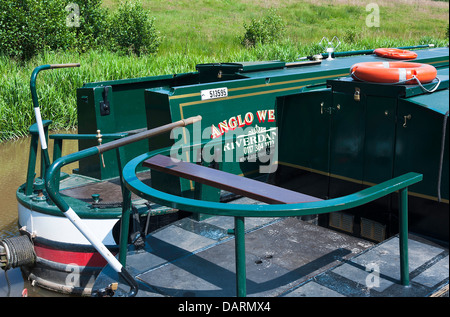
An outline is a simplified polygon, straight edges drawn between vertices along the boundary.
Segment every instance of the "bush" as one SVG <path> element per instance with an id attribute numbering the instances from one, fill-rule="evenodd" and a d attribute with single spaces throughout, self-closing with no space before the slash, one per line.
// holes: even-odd
<path id="1" fill-rule="evenodd" d="M 107 10 L 101 7 L 102 3 L 102 0 L 71 0 L 79 6 L 79 25 L 72 28 L 75 33 L 75 38 L 74 47 L 79 53 L 84 52 L 89 49 L 101 46 L 105 40 L 104 36 L 107 25 Z M 71 11 L 67 11 L 66 15 L 70 14 Z M 67 3 L 70 0 L 66 0 Z"/>
<path id="2" fill-rule="evenodd" d="M 65 1 L 61 0 L 24 0 L 20 1 L 12 0 L 2 0 L 0 3 L 0 52 L 6 55 L 17 57 L 22 60 L 28 59 L 41 50 L 48 49 L 65 49 L 69 47 L 74 40 L 74 34 L 65 24 L 66 15 L 65 6 Z"/>
<path id="3" fill-rule="evenodd" d="M 262 44 L 273 43 L 279 40 L 283 37 L 285 30 L 285 24 L 281 17 L 278 15 L 274 9 L 271 9 L 267 15 L 261 20 L 252 19 L 250 24 L 248 26 L 245 22 L 243 27 L 247 30 L 241 42 L 241 44 L 247 47 L 253 47 L 258 43 Z"/>
<path id="4" fill-rule="evenodd" d="M 138 56 L 143 53 L 153 53 L 157 51 L 160 44 L 160 37 L 154 26 L 154 19 L 144 10 L 140 1 L 135 1 L 125 0 L 120 3 L 118 9 L 112 13 L 109 20 L 108 39 L 111 40 L 111 46 L 112 50 L 124 53 L 130 53 L 135 54 Z"/>
<path id="5" fill-rule="evenodd" d="M 356 27 L 350 27 L 352 28 L 347 28 L 344 32 L 343 38 L 343 42 L 349 44 L 356 43 L 359 41 L 360 37 L 360 35 Z"/>

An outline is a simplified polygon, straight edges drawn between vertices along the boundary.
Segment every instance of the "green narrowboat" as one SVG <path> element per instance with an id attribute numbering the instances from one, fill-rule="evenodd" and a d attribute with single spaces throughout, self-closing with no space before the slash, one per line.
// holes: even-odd
<path id="1" fill-rule="evenodd" d="M 147 200 L 147 194 L 132 187 L 128 181 L 133 176 L 149 188 L 213 203 L 232 199 L 234 195 L 209 186 L 200 187 L 193 180 L 181 179 L 154 172 L 149 178 L 148 169 L 136 163 L 134 176 L 125 175 L 124 167 L 135 164 L 138 159 L 175 146 L 174 156 L 184 161 L 202 163 L 198 154 L 204 144 L 209 145 L 209 159 L 202 164 L 233 174 L 270 182 L 326 200 L 349 194 L 412 172 L 423 174 L 425 180 L 411 187 L 410 198 L 411 228 L 419 233 L 448 243 L 448 229 L 441 225 L 448 217 L 448 129 L 446 122 L 448 115 L 448 48 L 417 49 L 415 62 L 433 65 L 438 71 L 439 85 L 434 93 L 423 91 L 437 86 L 437 82 L 421 85 L 375 85 L 346 79 L 353 64 L 364 62 L 385 62 L 386 58 L 374 55 L 373 51 L 336 53 L 334 59 L 314 59 L 293 63 L 279 61 L 205 64 L 198 65 L 195 72 L 171 75 L 88 83 L 77 89 L 78 135 L 48 135 L 49 120 L 41 120 L 36 98 L 35 108 L 37 123 L 30 128 L 31 141 L 29 170 L 34 171 L 39 140 L 44 158 L 40 178 L 30 172 L 25 183 L 17 191 L 20 231 L 31 239 L 35 254 L 32 264 L 22 266 L 28 277 L 37 285 L 65 293 L 90 295 L 96 277 L 108 262 L 120 276 L 133 285 L 131 293 L 136 296 L 135 280 L 114 257 L 121 245 L 140 243 L 145 235 L 187 215 L 199 221 L 209 218 L 211 211 L 195 212 L 187 204 L 185 210 L 168 199 Z M 397 194 L 391 194 L 366 206 L 364 213 L 348 210 L 328 215 L 304 214 L 303 219 L 318 219 L 319 224 L 374 241 L 381 241 L 397 233 Z M 79 151 L 60 158 L 64 139 L 78 139 Z M 61 166 L 79 160 L 79 169 L 70 175 L 59 174 Z M 265 165 L 269 170 L 261 171 L 259 151 L 276 152 Z M 54 156 L 51 163 L 46 150 L 49 138 L 54 140 Z M 62 65 L 43 65 L 32 75 L 32 82 L 40 70 L 58 68 Z M 131 228 L 131 236 L 119 234 Z M 122 251 L 118 259 L 123 264 L 125 255 Z M 375 217 L 372 209 L 381 209 Z M 354 95 L 358 88 L 359 100 Z"/>

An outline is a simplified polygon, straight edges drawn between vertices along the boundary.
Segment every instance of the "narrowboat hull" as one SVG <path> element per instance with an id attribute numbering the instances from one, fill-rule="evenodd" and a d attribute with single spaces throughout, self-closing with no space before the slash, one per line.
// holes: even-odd
<path id="1" fill-rule="evenodd" d="M 16 194 L 18 202 L 18 225 L 21 232 L 31 237 L 36 257 L 36 262 L 32 267 L 24 266 L 23 271 L 32 284 L 53 291 L 66 294 L 89 296 L 96 278 L 107 263 L 100 253 L 96 250 L 86 238 L 62 212 L 51 201 L 37 199 L 38 194 L 26 195 L 22 186 L 18 190 Z M 61 182 L 61 191 L 73 205 L 81 219 L 114 255 L 118 254 L 122 206 L 116 202 L 122 198 L 115 195 L 120 188 L 116 181 L 103 182 L 78 175 L 72 175 Z M 137 221 L 130 221 L 130 230 L 146 234 L 178 219 L 179 215 L 175 210 L 154 204 L 148 205 L 141 199 L 133 199 L 133 205 L 139 216 Z M 89 196 L 93 193 L 100 194 L 102 205 L 97 205 Z"/>
<path id="2" fill-rule="evenodd" d="M 35 265 L 31 267 L 22 267 L 24 273 L 33 285 L 61 293 L 87 296 L 91 294 L 91 289 L 95 279 L 107 262 L 103 258 L 90 243 L 60 211 L 57 207 L 44 201 L 34 202 L 19 189 L 17 193 L 18 205 L 18 224 L 20 229 L 27 232 L 32 238 L 36 257 Z M 83 220 L 113 253 L 117 253 L 118 247 L 113 235 L 114 227 L 118 223 L 121 213 L 120 208 L 116 208 L 115 212 L 110 211 L 104 214 L 100 211 L 95 212 L 89 207 L 80 206 L 79 211 L 81 215 L 85 215 Z"/>

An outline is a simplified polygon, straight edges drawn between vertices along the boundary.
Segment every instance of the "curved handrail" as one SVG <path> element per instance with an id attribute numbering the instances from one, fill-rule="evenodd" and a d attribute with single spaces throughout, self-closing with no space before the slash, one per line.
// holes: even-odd
<path id="1" fill-rule="evenodd" d="M 396 191 L 400 191 L 399 206 L 399 220 L 400 278 L 402 285 L 409 286 L 408 241 L 408 222 L 407 187 L 422 180 L 423 175 L 411 172 L 350 195 L 323 201 L 288 204 L 260 205 L 232 204 L 212 202 L 181 197 L 163 192 L 146 185 L 137 178 L 136 169 L 147 159 L 158 154 L 167 153 L 171 150 L 167 148 L 143 154 L 128 162 L 123 170 L 123 181 L 128 189 L 141 197 L 163 205 L 196 213 L 203 213 L 212 215 L 233 216 L 235 225 L 234 231 L 235 240 L 236 290 L 237 296 L 242 297 L 246 296 L 245 224 L 245 217 L 275 217 L 302 216 L 334 212 L 359 206 L 387 195 Z"/>
<path id="2" fill-rule="evenodd" d="M 257 205 L 233 204 L 206 201 L 193 199 L 170 194 L 160 191 L 145 184 L 136 177 L 136 170 L 143 161 L 155 155 L 160 154 L 168 153 L 169 148 L 165 148 L 140 155 L 127 163 L 123 170 L 123 176 L 124 182 L 128 189 L 141 197 L 155 202 L 156 203 L 178 209 L 199 213 L 214 215 L 245 217 L 277 217 L 300 216 L 333 212 L 356 207 L 377 199 L 421 181 L 423 177 L 421 174 L 411 172 L 352 194 L 345 196 L 321 201 L 290 204 Z"/>

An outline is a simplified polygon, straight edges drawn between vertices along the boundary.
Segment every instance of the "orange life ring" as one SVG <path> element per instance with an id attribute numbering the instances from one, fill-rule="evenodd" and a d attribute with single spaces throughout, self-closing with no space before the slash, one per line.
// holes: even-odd
<path id="1" fill-rule="evenodd" d="M 413 84 L 417 83 L 415 79 L 416 78 L 422 83 L 428 83 L 434 80 L 437 75 L 437 71 L 434 66 L 427 64 L 407 62 L 364 62 L 355 64 L 351 67 L 350 72 L 352 77 L 356 80 L 379 83 L 400 83 Z"/>
<path id="2" fill-rule="evenodd" d="M 400 60 L 409 59 L 414 59 L 418 56 L 417 55 L 416 53 L 411 51 L 393 48 L 379 48 L 374 50 L 374 52 L 377 56 L 394 59 L 402 59 Z"/>

